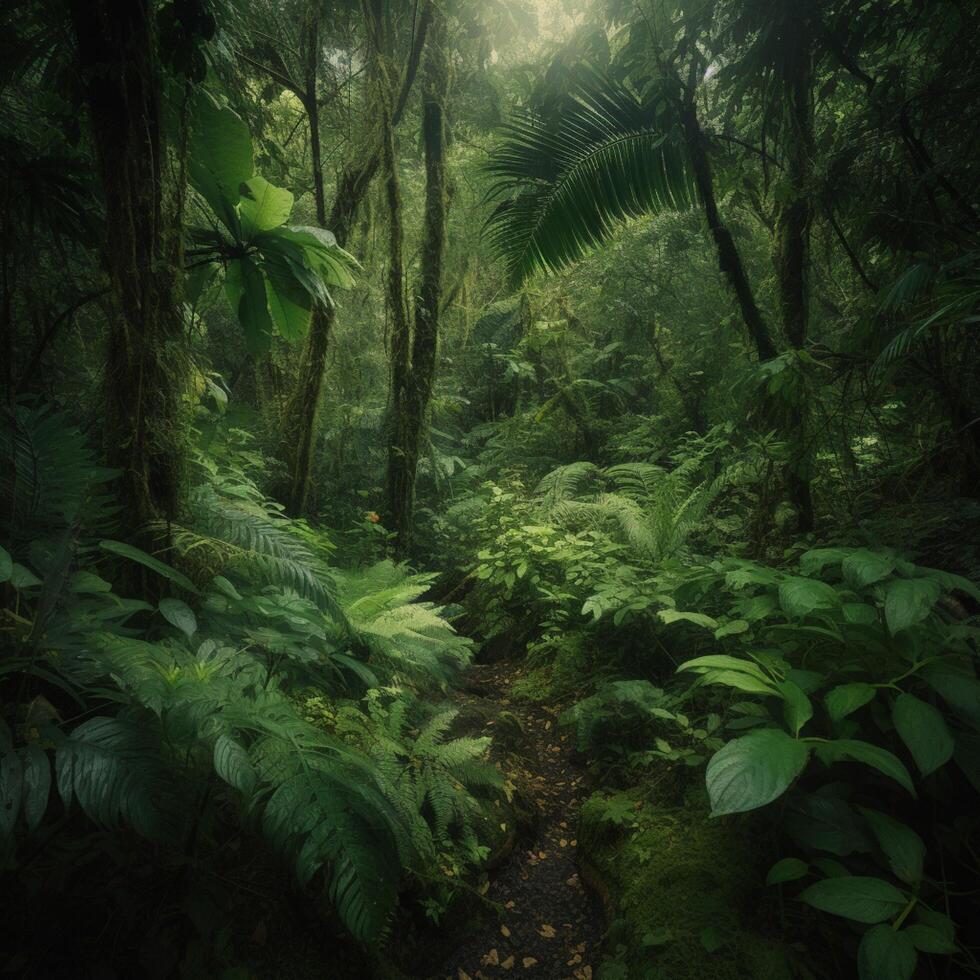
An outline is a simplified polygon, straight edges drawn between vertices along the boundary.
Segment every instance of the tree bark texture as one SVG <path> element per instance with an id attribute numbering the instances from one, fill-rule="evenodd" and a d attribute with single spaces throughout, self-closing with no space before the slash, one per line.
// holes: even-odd
<path id="1" fill-rule="evenodd" d="M 743 321 L 754 344 L 760 362 L 776 357 L 776 351 L 767 325 L 757 304 L 740 255 L 731 234 L 720 217 L 714 192 L 713 177 L 703 135 L 693 102 L 687 102 L 682 111 L 684 137 L 696 184 L 711 235 L 715 243 L 720 268 L 736 298 Z"/>
<path id="2" fill-rule="evenodd" d="M 785 107 L 783 129 L 786 189 L 777 210 L 774 236 L 773 257 L 783 334 L 790 349 L 800 352 L 806 344 L 809 318 L 809 265 L 810 235 L 813 213 L 808 187 L 813 155 L 812 53 L 809 29 L 801 17 L 791 15 L 786 22 L 786 63 L 789 69 L 783 93 Z M 810 479 L 810 452 L 808 448 L 808 400 L 805 388 L 801 388 L 799 401 L 788 424 L 787 436 L 791 454 L 787 476 L 788 488 L 797 513 L 797 526 L 801 533 L 812 531 L 814 518 Z"/>
<path id="3" fill-rule="evenodd" d="M 285 494 L 288 513 L 296 515 L 305 513 L 309 507 L 310 485 L 319 411 L 330 336 L 336 310 L 317 308 L 314 312 L 301 359 L 296 385 L 283 410 L 282 439 L 289 475 L 289 485 Z M 322 214 L 318 198 L 317 217 L 320 224 L 330 229 L 341 247 L 345 247 L 355 223 L 358 211 L 382 162 L 383 135 L 376 133 L 371 135 L 359 158 L 339 173 L 333 204 L 327 216 L 325 198 Z M 422 6 L 398 95 L 390 114 L 390 126 L 396 128 L 402 116 L 414 83 L 433 13 L 433 4 L 427 0 Z M 308 60 L 305 107 L 309 118 L 315 193 L 323 194 L 323 180 L 315 86 L 317 69 Z M 381 12 L 376 5 L 366 4 L 365 19 L 375 36 L 372 45 L 383 46 Z M 315 56 L 319 50 L 311 45 L 308 49 Z"/>
<path id="4" fill-rule="evenodd" d="M 436 16 L 423 70 L 422 138 L 426 176 L 424 225 L 419 278 L 414 297 L 414 323 L 410 325 L 402 297 L 401 246 L 394 238 L 402 233 L 396 184 L 389 183 L 397 172 L 392 139 L 386 143 L 391 155 L 386 161 L 389 180 L 388 204 L 391 215 L 392 247 L 388 298 L 393 310 L 391 342 L 391 437 L 386 478 L 386 504 L 398 558 L 407 556 L 412 542 L 417 465 L 434 381 L 443 283 L 447 197 L 446 184 L 444 102 L 448 86 L 448 68 L 444 18 L 440 11 Z"/>
<path id="5" fill-rule="evenodd" d="M 179 229 L 168 204 L 163 177 L 164 157 L 160 117 L 160 84 L 155 33 L 154 6 L 151 0 L 71 0 L 70 11 L 95 150 L 99 161 L 106 213 L 103 259 L 110 285 L 105 392 L 105 431 L 109 462 L 121 470 L 122 515 L 128 531 L 141 538 L 148 523 L 171 519 L 180 509 L 186 428 L 182 398 L 187 376 L 180 297 L 181 247 Z"/>

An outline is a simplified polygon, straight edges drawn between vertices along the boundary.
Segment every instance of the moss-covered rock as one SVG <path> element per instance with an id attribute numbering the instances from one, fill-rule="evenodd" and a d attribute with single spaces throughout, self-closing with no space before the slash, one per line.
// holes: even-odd
<path id="1" fill-rule="evenodd" d="M 597 878 L 608 894 L 612 919 L 607 950 L 609 957 L 599 975 L 600 980 L 623 978 L 642 980 L 785 980 L 811 976 L 794 958 L 792 951 L 779 937 L 772 900 L 761 885 L 765 860 L 744 830 L 744 822 L 711 820 L 699 792 L 690 793 L 684 807 L 668 808 L 650 803 L 642 787 L 610 795 L 596 793 L 582 807 L 579 837 L 584 873 Z"/>
<path id="2" fill-rule="evenodd" d="M 585 634 L 572 632 L 544 639 L 530 646 L 522 675 L 515 682 L 512 689 L 513 696 L 520 700 L 551 704 L 564 701 L 573 696 L 583 694 L 595 672 L 594 658 L 589 639 Z"/>

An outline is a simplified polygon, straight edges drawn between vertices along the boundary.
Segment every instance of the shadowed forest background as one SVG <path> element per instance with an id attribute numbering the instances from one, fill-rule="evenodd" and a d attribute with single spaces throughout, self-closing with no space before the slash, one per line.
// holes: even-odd
<path id="1" fill-rule="evenodd" d="M 8 0 L 0 17 L 0 933 L 0 975 L 25 978 L 286 978 L 670 980 L 918 980 L 980 977 L 980 209 L 980 7 L 952 0 Z"/>

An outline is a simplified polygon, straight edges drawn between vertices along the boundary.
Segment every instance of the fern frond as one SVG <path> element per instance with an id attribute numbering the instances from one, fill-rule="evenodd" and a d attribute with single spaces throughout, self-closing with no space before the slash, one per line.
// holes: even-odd
<path id="1" fill-rule="evenodd" d="M 8 502 L 3 515 L 11 522 L 5 534 L 5 540 L 28 541 L 75 524 L 85 524 L 90 530 L 106 530 L 119 508 L 103 487 L 118 475 L 118 471 L 102 467 L 81 433 L 64 414 L 42 405 L 35 408 L 19 406 L 12 411 L 4 409 L 0 435 L 0 497 Z"/>
<path id="2" fill-rule="evenodd" d="M 67 807 L 76 799 L 88 818 L 100 826 L 110 828 L 125 822 L 149 839 L 162 840 L 178 838 L 177 815 L 180 811 L 171 771 L 161 757 L 159 728 L 153 716 L 129 719 L 99 716 L 82 723 L 67 736 L 61 736 L 56 743 L 55 766 L 58 792 Z"/>
<path id="3" fill-rule="evenodd" d="M 554 469 L 540 480 L 534 491 L 541 499 L 542 507 L 546 514 L 563 502 L 581 494 L 588 483 L 594 480 L 601 471 L 593 462 L 579 461 Z"/>

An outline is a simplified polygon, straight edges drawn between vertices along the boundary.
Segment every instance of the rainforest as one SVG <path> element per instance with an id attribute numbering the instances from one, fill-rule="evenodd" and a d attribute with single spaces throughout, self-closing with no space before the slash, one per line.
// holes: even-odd
<path id="1" fill-rule="evenodd" d="M 0 26 L 0 976 L 38 980 L 977 980 L 980 966 L 980 6 L 967 0 L 5 0 Z"/>

